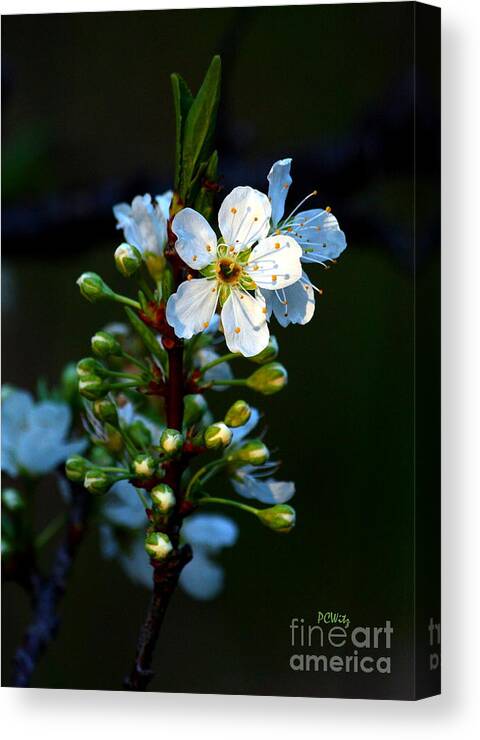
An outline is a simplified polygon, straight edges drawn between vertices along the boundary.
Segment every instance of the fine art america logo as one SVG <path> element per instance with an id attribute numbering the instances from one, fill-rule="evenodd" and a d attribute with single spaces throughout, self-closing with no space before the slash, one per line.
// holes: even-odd
<path id="1" fill-rule="evenodd" d="M 351 620 L 347 614 L 333 611 L 319 611 L 311 623 L 306 623 L 305 618 L 293 617 L 290 624 L 290 637 L 292 649 L 297 651 L 290 656 L 290 668 L 295 671 L 310 671 L 360 673 L 391 674 L 391 659 L 390 652 L 394 630 L 388 618 L 383 625 L 373 626 L 351 626 Z M 330 654 L 332 649 L 341 651 L 341 654 Z M 312 652 L 325 649 L 329 654 Z"/>

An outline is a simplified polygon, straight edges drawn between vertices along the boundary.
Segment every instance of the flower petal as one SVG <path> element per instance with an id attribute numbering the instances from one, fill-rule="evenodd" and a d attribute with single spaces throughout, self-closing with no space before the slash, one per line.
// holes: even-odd
<path id="1" fill-rule="evenodd" d="M 240 469 L 236 472 L 236 477 L 231 480 L 234 489 L 236 493 L 246 498 L 255 499 L 266 504 L 283 504 L 292 498 L 295 492 L 295 486 L 293 482 L 287 481 L 278 481 L 272 478 L 265 480 L 260 480 Z"/>
<path id="2" fill-rule="evenodd" d="M 124 571 L 133 582 L 150 589 L 152 588 L 152 580 L 153 582 L 152 570 L 149 559 L 144 547 L 144 535 L 143 533 L 130 544 L 129 551 L 120 553 L 119 558 L 120 563 Z"/>
<path id="3" fill-rule="evenodd" d="M 284 214 L 285 203 L 289 188 L 292 182 L 290 171 L 292 158 L 285 158 L 274 163 L 267 177 L 269 184 L 268 195 L 271 203 L 272 213 L 271 219 L 274 226 L 281 220 Z"/>
<path id="4" fill-rule="evenodd" d="M 2 445 L 6 444 L 14 446 L 23 432 L 29 427 L 30 421 L 30 415 L 34 408 L 34 401 L 32 395 L 25 391 L 13 388 L 8 390 L 1 403 L 2 413 Z"/>
<path id="5" fill-rule="evenodd" d="M 155 197 L 156 202 L 158 205 L 162 214 L 166 221 L 168 221 L 169 217 L 170 206 L 172 201 L 173 195 L 173 190 L 168 190 L 162 194 Z"/>
<path id="6" fill-rule="evenodd" d="M 83 440 L 62 444 L 54 432 L 46 431 L 40 427 L 32 428 L 22 435 L 17 447 L 16 456 L 18 467 L 33 475 L 42 475 L 51 471 L 73 454 L 79 454 L 84 451 L 88 440 Z"/>
<path id="7" fill-rule="evenodd" d="M 331 212 L 321 209 L 313 209 L 297 214 L 290 225 L 293 235 L 303 249 L 313 250 L 303 254 L 302 259 L 305 262 L 323 263 L 336 258 L 344 251 L 347 245 L 344 232 L 340 228 L 337 220 Z"/>
<path id="8" fill-rule="evenodd" d="M 18 472 L 15 456 L 15 447 L 10 447 L 2 439 L 1 456 L 1 470 L 2 470 L 12 477 L 16 476 Z"/>
<path id="9" fill-rule="evenodd" d="M 166 316 L 168 322 L 174 329 L 177 337 L 189 339 L 195 334 L 204 331 L 208 327 L 216 308 L 218 295 L 217 287 L 215 281 L 204 278 L 183 282 L 175 294 L 171 295 L 167 303 Z"/>
<path id="10" fill-rule="evenodd" d="M 216 252 L 217 238 L 214 231 L 203 216 L 191 208 L 185 208 L 178 213 L 175 217 L 172 224 L 172 231 L 177 236 L 177 240 L 175 244 L 176 251 L 184 262 L 193 269 L 198 270 L 202 269 L 215 259 Z"/>
<path id="11" fill-rule="evenodd" d="M 227 449 L 230 453 L 232 445 L 235 445 L 244 439 L 257 425 L 259 421 L 260 417 L 260 413 L 256 408 L 252 407 L 251 411 L 251 415 L 248 421 L 243 426 L 231 429 L 232 435 L 232 439 L 230 444 Z"/>
<path id="12" fill-rule="evenodd" d="M 270 227 L 271 205 L 266 195 L 250 187 L 236 187 L 224 200 L 219 210 L 218 219 L 220 232 L 225 242 L 229 246 L 245 248 L 249 247 L 267 235 Z"/>
<path id="13" fill-rule="evenodd" d="M 238 536 L 238 528 L 235 522 L 228 517 L 218 514 L 195 514 L 185 519 L 182 529 L 182 534 L 189 543 L 193 546 L 200 546 L 204 548 L 208 548 L 211 553 L 219 552 L 223 547 L 230 547 L 234 545 Z"/>
<path id="14" fill-rule="evenodd" d="M 248 293 L 234 288 L 222 308 L 221 317 L 226 343 L 231 352 L 238 352 L 247 357 L 253 356 L 259 353 L 267 346 L 269 339 L 269 332 L 266 320 L 266 308 L 262 297 L 254 297 Z"/>
<path id="15" fill-rule="evenodd" d="M 146 523 L 145 511 L 134 487 L 126 481 L 118 481 L 111 489 L 103 507 L 103 513 L 108 520 L 113 524 L 123 526 L 134 529 L 140 527 Z"/>
<path id="16" fill-rule="evenodd" d="M 308 277 L 303 271 L 302 278 L 295 283 L 283 289 L 276 291 L 265 291 L 264 295 L 267 308 L 267 316 L 270 318 L 272 311 L 281 326 L 285 327 L 290 323 L 303 325 L 309 322 L 314 314 L 315 306 L 314 290 Z"/>
<path id="17" fill-rule="evenodd" d="M 117 227 L 123 229 L 125 240 L 130 244 L 138 248 L 144 255 L 148 253 L 162 254 L 167 240 L 167 229 L 166 220 L 160 207 L 152 204 L 150 195 L 146 194 L 142 196 L 137 196 L 133 199 L 131 207 L 124 203 L 114 206 L 113 211 L 118 222 Z"/>
<path id="18" fill-rule="evenodd" d="M 260 289 L 274 290 L 287 287 L 300 279 L 302 272 L 300 259 L 302 254 L 301 248 L 292 237 L 284 235 L 276 235 L 264 239 L 255 246 L 245 269 L 249 273 L 256 284 Z"/>
<path id="19" fill-rule="evenodd" d="M 210 600 L 218 596 L 223 589 L 224 579 L 224 570 L 222 566 L 216 563 L 200 548 L 194 549 L 194 556 L 192 560 L 182 571 L 179 581 L 180 585 L 189 596 L 198 600 Z"/>
<path id="20" fill-rule="evenodd" d="M 227 362 L 224 362 L 206 371 L 203 376 L 206 382 L 210 382 L 216 380 L 229 380 L 233 378 L 232 370 Z M 197 367 L 201 367 L 219 358 L 220 355 L 211 348 L 202 348 L 196 352 L 194 362 Z M 212 389 L 214 390 L 221 391 L 227 390 L 227 386 L 217 386 Z"/>
<path id="21" fill-rule="evenodd" d="M 71 423 L 71 413 L 70 408 L 67 404 L 53 401 L 42 401 L 33 408 L 30 415 L 30 427 L 52 433 L 59 441 L 63 439 L 69 430 Z"/>

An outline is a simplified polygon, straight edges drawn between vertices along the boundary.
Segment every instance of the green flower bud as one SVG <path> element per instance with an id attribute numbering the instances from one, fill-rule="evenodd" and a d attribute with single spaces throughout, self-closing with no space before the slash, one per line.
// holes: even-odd
<path id="1" fill-rule="evenodd" d="M 92 467 L 90 462 L 85 458 L 78 455 L 74 455 L 67 459 L 65 466 L 66 477 L 73 482 L 83 482 L 87 471 Z"/>
<path id="2" fill-rule="evenodd" d="M 112 297 L 114 293 L 97 273 L 87 272 L 81 275 L 77 281 L 82 296 L 92 303 Z"/>
<path id="3" fill-rule="evenodd" d="M 247 386 L 265 395 L 270 395 L 278 392 L 283 389 L 287 382 L 288 377 L 286 369 L 279 362 L 271 362 L 261 367 L 252 374 L 246 381 Z"/>
<path id="4" fill-rule="evenodd" d="M 9 488 L 2 490 L 1 497 L 4 508 L 12 512 L 18 511 L 22 510 L 25 506 L 25 501 L 23 495 L 17 490 L 13 488 Z"/>
<path id="5" fill-rule="evenodd" d="M 280 533 L 287 533 L 291 531 L 295 525 L 296 517 L 295 510 L 288 505 L 282 504 L 258 511 L 257 516 L 264 525 L 273 530 Z"/>
<path id="6" fill-rule="evenodd" d="M 90 461 L 94 467 L 110 467 L 115 465 L 115 457 L 111 454 L 108 451 L 105 447 L 100 444 L 95 444 L 92 448 L 90 454 Z"/>
<path id="7" fill-rule="evenodd" d="M 237 400 L 230 408 L 224 418 L 225 424 L 230 427 L 234 428 L 242 426 L 249 420 L 252 412 L 249 404 L 242 400 Z"/>
<path id="8" fill-rule="evenodd" d="M 132 467 L 136 477 L 146 479 L 150 478 L 154 475 L 156 468 L 156 461 L 150 454 L 143 453 L 134 458 L 132 463 Z"/>
<path id="9" fill-rule="evenodd" d="M 91 401 L 94 401 L 104 397 L 108 391 L 108 387 L 105 383 L 104 379 L 97 375 L 92 374 L 92 375 L 81 376 L 79 380 L 79 391 L 81 395 Z"/>
<path id="10" fill-rule="evenodd" d="M 129 436 L 135 445 L 141 448 L 146 447 L 151 444 L 152 440 L 152 436 L 150 430 L 146 426 L 141 420 L 137 420 L 128 426 L 128 432 Z"/>
<path id="11" fill-rule="evenodd" d="M 97 360 L 91 357 L 87 357 L 81 359 L 76 366 L 76 371 L 78 378 L 91 375 L 102 375 L 105 370 L 104 366 Z"/>
<path id="12" fill-rule="evenodd" d="M 268 449 L 261 439 L 253 439 L 245 443 L 232 453 L 232 458 L 236 461 L 246 464 L 255 465 L 263 465 L 268 459 L 270 454 Z"/>
<path id="13" fill-rule="evenodd" d="M 108 422 L 114 426 L 118 426 L 118 414 L 116 405 L 113 401 L 103 398 L 93 402 L 92 409 L 96 418 L 103 422 Z"/>
<path id="14" fill-rule="evenodd" d="M 160 561 L 165 560 L 173 549 L 172 543 L 166 534 L 157 532 L 152 532 L 145 538 L 145 550 L 152 559 Z"/>
<path id="15" fill-rule="evenodd" d="M 174 429 L 166 428 L 163 432 L 160 439 L 160 445 L 163 450 L 168 454 L 172 454 L 178 451 L 182 448 L 183 444 L 183 435 L 179 431 Z"/>
<path id="16" fill-rule="evenodd" d="M 208 405 L 203 395 L 199 394 L 194 394 L 185 396 L 184 401 L 184 424 L 187 428 L 201 421 L 208 408 Z"/>
<path id="17" fill-rule="evenodd" d="M 155 508 L 162 514 L 168 514 L 173 508 L 175 506 L 176 500 L 173 490 L 168 484 L 159 484 L 153 488 L 150 493 L 151 499 Z"/>
<path id="18" fill-rule="evenodd" d="M 61 392 L 63 399 L 69 403 L 73 402 L 77 396 L 78 392 L 78 381 L 76 365 L 73 363 L 68 363 L 63 370 L 61 378 Z"/>
<path id="19" fill-rule="evenodd" d="M 227 446 L 231 442 L 232 436 L 232 432 L 224 422 L 215 422 L 206 428 L 204 432 L 204 442 L 206 447 L 210 449 L 219 449 Z"/>
<path id="20" fill-rule="evenodd" d="M 90 493 L 102 495 L 106 493 L 109 490 L 116 480 L 116 478 L 110 474 L 107 473 L 100 468 L 92 468 L 88 469 L 85 475 L 84 482 L 84 486 Z"/>
<path id="21" fill-rule="evenodd" d="M 120 344 L 113 335 L 103 331 L 99 331 L 91 338 L 91 346 L 94 353 L 98 356 L 104 358 L 111 356 L 122 356 L 122 349 Z"/>
<path id="22" fill-rule="evenodd" d="M 124 277 L 130 277 L 135 274 L 142 264 L 142 255 L 136 247 L 127 243 L 122 243 L 116 250 L 114 256 L 117 268 Z"/>
<path id="23" fill-rule="evenodd" d="M 275 337 L 271 334 L 267 347 L 258 354 L 253 357 L 249 358 L 249 359 L 257 364 L 262 365 L 273 360 L 278 356 L 279 350 L 279 346 L 277 341 Z"/>
<path id="24" fill-rule="evenodd" d="M 105 422 L 104 425 L 105 440 L 104 445 L 108 452 L 114 455 L 118 455 L 123 450 L 124 446 L 124 440 L 122 435 L 120 431 L 114 426 L 110 422 Z"/>

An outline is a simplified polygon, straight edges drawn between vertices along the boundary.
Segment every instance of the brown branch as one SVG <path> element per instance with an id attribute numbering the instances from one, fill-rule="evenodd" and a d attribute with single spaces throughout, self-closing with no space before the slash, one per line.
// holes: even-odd
<path id="1" fill-rule="evenodd" d="M 14 657 L 13 686 L 20 687 L 29 686 L 33 673 L 41 657 L 48 645 L 56 636 L 59 625 L 58 609 L 66 588 L 69 575 L 79 546 L 85 534 L 90 501 L 90 497 L 81 486 L 72 486 L 72 499 L 68 514 L 65 535 L 55 554 L 51 571 L 47 578 L 36 574 L 32 596 L 34 611 L 32 620 L 25 633 L 22 645 L 18 648 Z"/>
<path id="2" fill-rule="evenodd" d="M 168 560 L 154 567 L 153 592 L 145 621 L 141 629 L 138 641 L 135 662 L 130 674 L 125 680 L 124 685 L 126 689 L 134 691 L 144 691 L 154 676 L 154 672 L 151 668 L 155 649 L 165 614 L 172 595 L 177 585 L 180 574 L 184 566 L 191 560 L 192 554 L 190 546 L 185 545 L 171 555 Z"/>
<path id="3" fill-rule="evenodd" d="M 176 508 L 165 527 L 156 527 L 168 535 L 174 549 L 166 561 L 157 563 L 152 559 L 153 575 L 153 592 L 147 614 L 138 639 L 135 661 L 130 673 L 124 682 L 125 688 L 135 691 L 144 691 L 155 674 L 151 669 L 155 649 L 167 607 L 178 582 L 182 569 L 192 559 L 192 552 L 189 545 L 179 546 L 179 534 L 184 510 L 180 487 L 182 474 L 187 459 L 183 456 L 179 459 L 173 459 L 166 465 L 164 482 L 171 486 L 176 496 Z M 164 323 L 163 331 L 165 347 L 168 353 L 168 364 L 169 370 L 164 392 L 167 426 L 182 431 L 183 423 L 185 384 L 183 361 L 184 348 L 183 341 L 178 339 L 169 325 Z M 170 244 L 165 253 L 171 265 L 175 285 L 179 284 L 183 277 L 183 267 L 174 248 L 175 235 L 171 234 Z"/>

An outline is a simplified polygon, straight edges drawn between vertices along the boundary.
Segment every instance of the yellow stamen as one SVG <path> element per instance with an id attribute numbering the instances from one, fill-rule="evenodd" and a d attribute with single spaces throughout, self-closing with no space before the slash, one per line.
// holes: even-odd
<path id="1" fill-rule="evenodd" d="M 238 333 L 236 334 L 240 333 L 241 330 L 240 327 L 237 326 L 235 329 L 235 333 Z"/>

